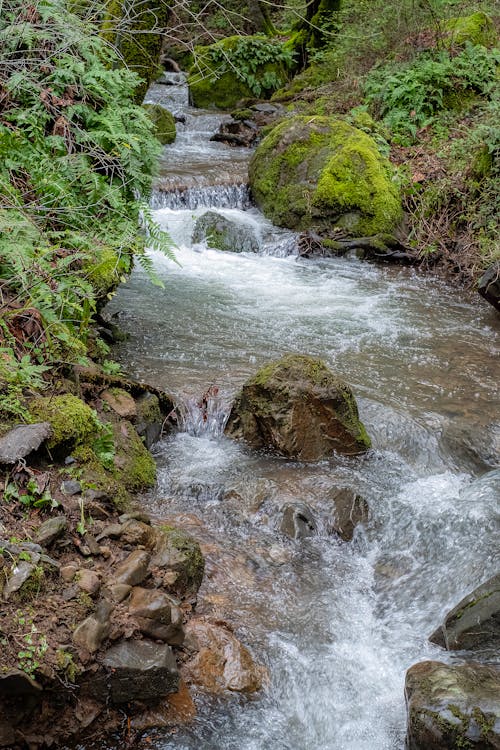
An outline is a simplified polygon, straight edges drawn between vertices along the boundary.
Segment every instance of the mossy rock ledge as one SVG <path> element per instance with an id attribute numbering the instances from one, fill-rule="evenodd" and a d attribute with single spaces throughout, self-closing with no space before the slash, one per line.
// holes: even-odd
<path id="1" fill-rule="evenodd" d="M 375 141 L 367 134 L 345 122 L 326 116 L 311 117 L 299 115 L 280 123 L 266 136 L 257 148 L 250 162 L 249 177 L 253 198 L 263 213 L 277 225 L 300 231 L 311 228 L 327 237 L 334 228 L 340 228 L 348 235 L 359 237 L 394 232 L 402 218 L 402 207 L 393 167 L 378 151 Z"/>
<path id="2" fill-rule="evenodd" d="M 232 408 L 226 427 L 226 434 L 231 437 L 245 440 L 253 449 L 269 448 L 286 457 L 307 461 L 313 461 L 330 457 L 334 451 L 346 455 L 356 455 L 367 451 L 371 444 L 365 428 L 359 419 L 357 405 L 350 387 L 331 372 L 321 360 L 294 353 L 264 367 L 245 383 Z"/>

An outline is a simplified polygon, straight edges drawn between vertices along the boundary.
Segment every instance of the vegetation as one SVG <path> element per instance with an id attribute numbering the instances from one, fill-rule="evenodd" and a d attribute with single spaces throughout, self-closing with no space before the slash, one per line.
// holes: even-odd
<path id="1" fill-rule="evenodd" d="M 146 111 L 132 102 L 140 78 L 122 65 L 116 52 L 100 36 L 98 27 L 71 12 L 65 0 L 48 0 L 27 6 L 15 0 L 5 0 L 0 18 L 0 347 L 0 409 L 4 416 L 27 418 L 23 400 L 26 389 L 39 390 L 52 370 L 86 359 L 93 316 L 100 302 L 130 272 L 134 255 L 149 268 L 145 252 L 145 239 L 170 253 L 168 239 L 153 223 L 145 205 L 161 146 L 153 134 L 153 124 Z M 143 233 L 137 228 L 142 217 Z"/>

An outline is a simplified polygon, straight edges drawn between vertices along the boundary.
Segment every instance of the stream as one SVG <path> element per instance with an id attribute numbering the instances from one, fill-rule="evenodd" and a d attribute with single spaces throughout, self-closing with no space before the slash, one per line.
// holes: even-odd
<path id="1" fill-rule="evenodd" d="M 164 150 L 161 173 L 152 201 L 155 218 L 176 240 L 178 266 L 157 253 L 151 255 L 166 288 L 153 287 L 139 267 L 106 309 L 131 336 L 112 352 L 127 373 L 164 389 L 179 403 L 179 428 L 155 445 L 159 485 L 144 501 L 155 516 L 180 521 L 201 543 L 208 563 L 197 610 L 235 624 L 237 635 L 269 670 L 270 680 L 262 692 L 248 698 L 195 696 L 199 715 L 191 725 L 153 734 L 149 747 L 161 750 L 403 750 L 405 741 L 404 676 L 411 664 L 424 659 L 461 662 L 467 655 L 446 653 L 426 640 L 449 608 L 498 569 L 500 424 L 498 420 L 498 318 L 492 309 L 435 279 L 422 277 L 413 270 L 372 265 L 352 257 L 311 260 L 297 258 L 293 233 L 275 228 L 251 205 L 245 185 L 249 151 L 209 141 L 225 115 L 190 108 L 182 76 L 169 75 L 170 85 L 153 85 L 146 98 L 184 116 L 176 142 Z M 243 382 L 262 365 L 290 351 L 319 356 L 352 386 L 374 448 L 365 456 L 304 464 L 252 451 L 222 435 L 229 402 Z M 191 241 L 195 220 L 210 208 L 250 228 L 259 240 L 259 253 L 223 253 Z M 329 491 L 348 486 L 363 496 L 370 506 L 369 522 L 357 528 L 352 542 L 343 542 L 329 532 Z M 318 534 L 295 542 L 279 532 L 284 504 L 305 501 L 317 520 Z M 204 420 L 196 403 L 214 385 L 207 416 Z"/>

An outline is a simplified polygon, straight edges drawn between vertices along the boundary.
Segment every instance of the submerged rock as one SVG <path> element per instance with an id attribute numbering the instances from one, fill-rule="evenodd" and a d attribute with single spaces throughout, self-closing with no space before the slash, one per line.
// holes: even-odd
<path id="1" fill-rule="evenodd" d="M 226 427 L 226 434 L 233 438 L 244 439 L 254 448 L 270 448 L 287 457 L 310 461 L 330 457 L 334 451 L 348 455 L 364 453 L 370 446 L 370 440 L 363 425 L 359 419 L 356 401 L 349 386 L 332 373 L 321 360 L 302 355 L 290 355 L 263 368 L 247 381 L 234 403 Z"/>
<path id="2" fill-rule="evenodd" d="M 193 232 L 192 239 L 193 243 L 206 242 L 208 247 L 219 250 L 239 253 L 244 252 L 259 252 L 259 241 L 254 229 L 249 225 L 239 223 L 214 211 L 208 211 L 197 220 Z"/>
<path id="3" fill-rule="evenodd" d="M 439 645 L 448 650 L 475 649 L 486 646 L 500 649 L 500 574 L 497 574 L 478 587 L 464 598 L 446 615 L 443 623 L 430 637 L 430 641 Z"/>
<path id="4" fill-rule="evenodd" d="M 408 725 L 407 744 L 408 750 L 449 750 L 456 748 L 486 750 L 497 750 L 500 746 L 500 671 L 498 667 L 469 664 L 450 666 L 439 662 L 427 661 L 415 665 L 407 671 L 405 690 L 408 714 Z"/>
<path id="5" fill-rule="evenodd" d="M 280 528 L 283 533 L 296 540 L 312 536 L 316 530 L 316 524 L 311 509 L 304 503 L 287 504 L 283 510 L 283 515 Z"/>
<path id="6" fill-rule="evenodd" d="M 353 538 L 355 527 L 368 519 L 369 508 L 366 500 L 348 488 L 336 488 L 329 493 L 328 499 L 334 504 L 334 511 L 331 524 L 333 531 L 339 535 L 345 541 L 349 541 Z"/>
<path id="7" fill-rule="evenodd" d="M 277 125 L 260 143 L 251 160 L 249 171 L 250 185 L 254 199 L 265 215 L 278 225 L 301 231 L 313 227 L 321 234 L 331 234 L 331 229 L 338 228 L 351 236 L 362 237 L 394 232 L 402 217 L 401 199 L 394 179 L 394 170 L 388 160 L 381 156 L 373 138 L 343 121 L 328 117 L 295 116 Z"/>
<path id="8" fill-rule="evenodd" d="M 227 690 L 245 693 L 252 693 L 261 689 L 263 682 L 267 677 L 267 669 L 255 663 L 250 653 L 226 627 L 200 619 L 190 621 L 186 627 L 186 632 L 190 647 L 198 652 L 185 664 L 186 676 L 188 683 L 194 683 L 213 693 L 217 693 Z"/>

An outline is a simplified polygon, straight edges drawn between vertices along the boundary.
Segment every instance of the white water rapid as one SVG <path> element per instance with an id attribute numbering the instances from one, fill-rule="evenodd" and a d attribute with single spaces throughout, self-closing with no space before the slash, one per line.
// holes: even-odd
<path id="1" fill-rule="evenodd" d="M 184 406 L 182 427 L 157 445 L 158 489 L 144 501 L 158 517 L 181 520 L 202 543 L 208 564 L 198 609 L 237 624 L 237 633 L 270 672 L 269 686 L 251 698 L 197 696 L 198 716 L 189 727 L 153 733 L 147 746 L 162 750 L 403 750 L 405 739 L 404 675 L 419 660 L 461 661 L 465 654 L 448 654 L 426 640 L 449 608 L 498 569 L 500 471 L 498 467 L 498 318 L 484 303 L 464 300 L 461 292 L 409 270 L 375 266 L 350 258 L 311 261 L 296 258 L 294 235 L 271 226 L 249 203 L 244 184 L 248 152 L 208 141 L 222 116 L 188 108 L 185 86 L 154 86 L 148 96 L 186 116 L 175 144 L 165 148 L 160 188 L 153 199 L 155 217 L 177 242 L 179 267 L 154 253 L 155 268 L 166 284 L 164 290 L 152 287 L 138 268 L 107 309 L 131 336 L 113 353 L 127 371 L 172 393 Z M 373 450 L 361 458 L 338 458 L 306 465 L 251 451 L 221 435 L 224 411 L 236 389 L 261 365 L 289 351 L 320 356 L 353 386 L 365 425 L 373 440 Z M 259 253 L 224 253 L 191 242 L 194 222 L 210 207 L 248 227 L 258 241 Z M 370 519 L 347 544 L 328 533 L 330 489 L 348 486 L 367 499 Z M 296 542 L 279 533 L 280 510 L 285 503 L 307 502 L 318 523 L 318 535 Z M 212 384 L 218 387 L 206 419 L 201 418 L 196 402 Z"/>

